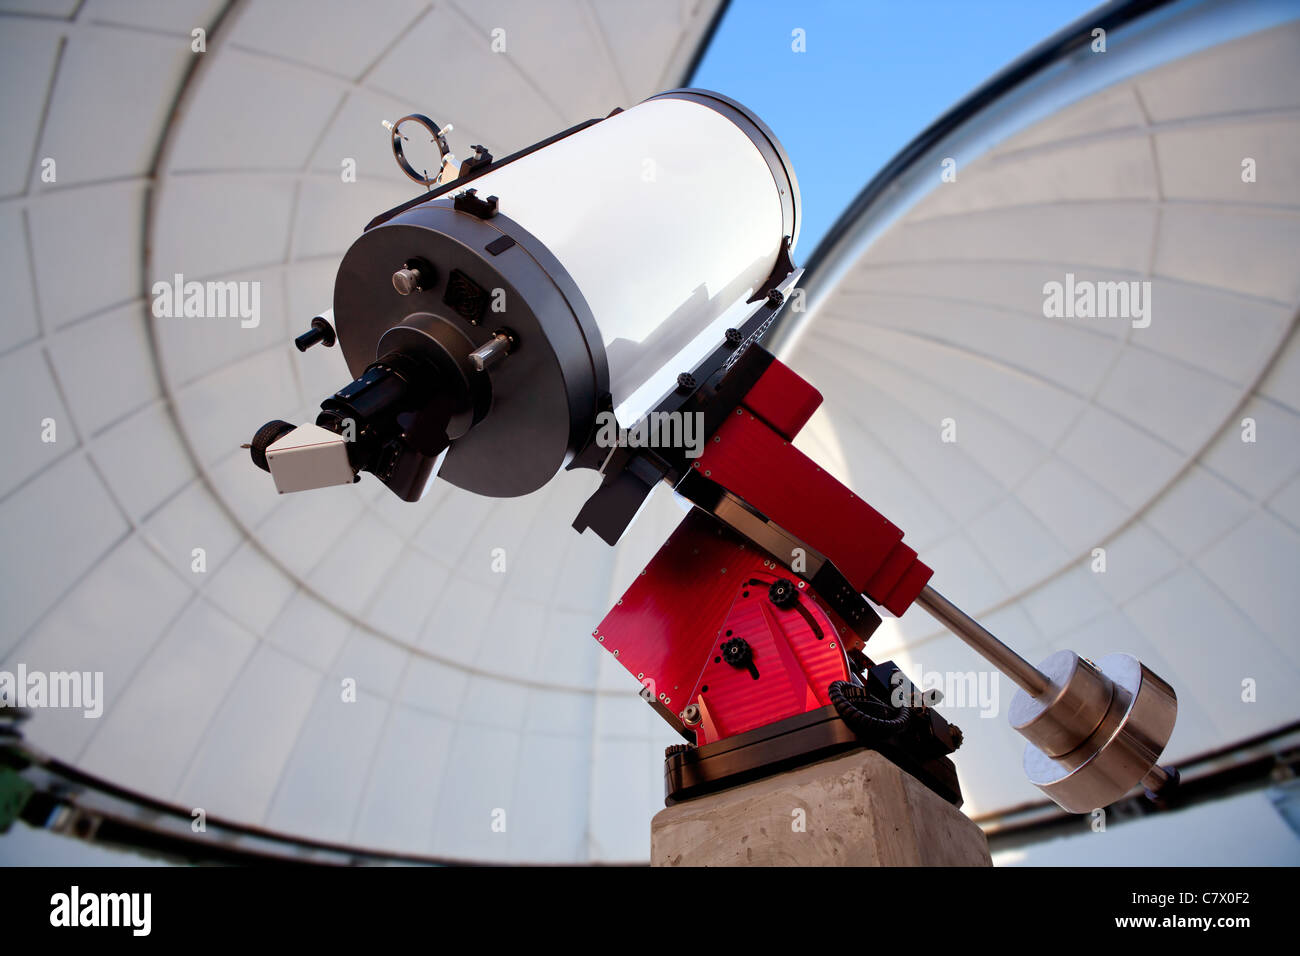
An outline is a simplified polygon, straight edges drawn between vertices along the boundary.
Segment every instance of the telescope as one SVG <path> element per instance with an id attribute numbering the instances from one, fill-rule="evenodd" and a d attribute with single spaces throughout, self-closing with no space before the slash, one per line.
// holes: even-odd
<path id="1" fill-rule="evenodd" d="M 1178 713 L 1175 690 L 1135 658 L 1118 652 L 1093 662 L 1064 649 L 1033 666 L 933 588 L 931 571 L 893 523 L 795 447 L 795 438 L 822 401 L 816 389 L 761 346 L 762 338 L 797 292 L 800 194 L 790 159 L 772 131 L 750 110 L 718 93 L 690 89 L 666 91 L 496 160 L 483 145 L 458 165 L 446 145 L 447 127 L 416 113 L 389 125 L 395 159 L 425 192 L 373 218 L 339 263 L 331 309 L 314 318 L 296 344 L 341 347 L 353 380 L 323 401 L 315 423 L 268 422 L 250 441 L 250 455 L 283 494 L 354 482 L 367 471 L 405 501 L 418 501 L 435 479 L 493 498 L 528 495 L 566 469 L 594 469 L 602 479 L 573 522 L 614 545 L 660 482 L 690 506 L 686 517 L 591 636 L 642 684 L 642 697 L 684 738 L 665 757 L 665 796 L 670 804 L 863 746 L 875 749 L 955 806 L 963 801 L 952 760 L 963 736 L 891 661 L 875 662 L 865 649 L 885 610 L 899 617 L 917 603 L 1018 685 L 1010 722 L 1027 740 L 1023 766 L 1031 781 L 1067 812 L 1087 812 L 1115 802 L 1140 783 L 1152 796 L 1177 782 L 1177 771 L 1157 765 Z M 437 147 L 433 172 L 413 164 L 411 134 Z"/>

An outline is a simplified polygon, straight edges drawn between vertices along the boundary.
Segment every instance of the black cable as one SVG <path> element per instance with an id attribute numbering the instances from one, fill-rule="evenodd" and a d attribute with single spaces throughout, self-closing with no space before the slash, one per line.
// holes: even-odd
<path id="1" fill-rule="evenodd" d="M 915 711 L 909 706 L 894 708 L 870 694 L 865 688 L 846 681 L 836 681 L 829 685 L 828 695 L 842 720 L 863 740 L 873 740 L 892 735 L 906 728 L 915 716 Z"/>

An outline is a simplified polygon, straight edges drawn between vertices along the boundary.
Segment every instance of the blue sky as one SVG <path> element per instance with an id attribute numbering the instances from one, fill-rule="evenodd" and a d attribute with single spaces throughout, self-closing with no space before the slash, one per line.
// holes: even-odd
<path id="1" fill-rule="evenodd" d="M 796 259 L 801 265 L 853 196 L 896 153 L 942 113 L 1015 58 L 1097 6 L 1095 0 L 813 0 L 796 4 L 788 0 L 733 0 L 690 85 L 727 94 L 755 111 L 776 133 L 790 154 L 801 188 L 804 217 Z M 792 51 L 792 30 L 803 29 L 807 52 Z"/>

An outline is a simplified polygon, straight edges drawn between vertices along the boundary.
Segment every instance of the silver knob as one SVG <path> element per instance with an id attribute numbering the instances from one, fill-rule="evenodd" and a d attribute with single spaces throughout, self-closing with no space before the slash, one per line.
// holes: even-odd
<path id="1" fill-rule="evenodd" d="M 418 269 L 408 268 L 401 268 L 392 275 L 392 282 L 395 289 L 400 295 L 408 295 L 420 289 L 420 283 L 421 277 Z"/>
<path id="2" fill-rule="evenodd" d="M 504 332 L 496 332 L 489 341 L 471 353 L 469 357 L 476 370 L 482 371 L 494 365 L 507 355 L 512 345 L 512 338 Z"/>

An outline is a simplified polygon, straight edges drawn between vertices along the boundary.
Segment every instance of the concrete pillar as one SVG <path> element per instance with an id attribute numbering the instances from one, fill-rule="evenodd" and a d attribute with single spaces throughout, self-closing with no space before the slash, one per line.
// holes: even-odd
<path id="1" fill-rule="evenodd" d="M 659 812 L 652 820 L 651 866 L 917 866 L 991 866 L 991 861 L 984 833 L 969 818 L 875 751 L 860 750 L 682 803 Z"/>

